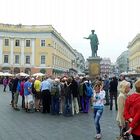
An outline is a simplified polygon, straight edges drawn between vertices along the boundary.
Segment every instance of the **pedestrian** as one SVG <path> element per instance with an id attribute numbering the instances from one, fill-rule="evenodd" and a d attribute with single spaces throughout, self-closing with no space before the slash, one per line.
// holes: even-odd
<path id="1" fill-rule="evenodd" d="M 102 88 L 102 84 L 101 82 L 97 82 L 94 87 L 94 97 L 92 98 L 93 104 L 93 109 L 94 119 L 96 130 L 96 134 L 95 138 L 99 139 L 101 138 L 101 134 L 100 119 L 101 118 L 104 108 L 104 104 L 105 92 Z"/>
<path id="2" fill-rule="evenodd" d="M 84 81 L 86 81 L 86 79 L 87 78 L 83 77 L 82 78 L 79 85 L 79 93 L 80 103 L 79 101 L 80 112 L 84 112 L 84 107 L 85 109 L 84 104 L 85 103 L 81 103 L 84 101 L 84 91 L 83 84 L 84 86 Z"/>
<path id="3" fill-rule="evenodd" d="M 25 103 L 25 108 L 26 112 L 30 112 L 31 110 L 31 108 L 30 103 L 33 102 L 32 90 L 31 87 L 32 87 L 31 78 L 29 77 L 27 77 L 27 80 L 24 84 L 24 89 Z"/>
<path id="4" fill-rule="evenodd" d="M 71 76 L 72 79 L 71 86 L 73 98 L 72 100 L 73 108 L 73 113 L 72 111 L 73 115 L 75 114 L 79 114 L 79 110 L 78 97 L 79 96 L 78 93 L 79 93 L 78 90 L 78 84 L 74 78 L 75 77 Z"/>
<path id="5" fill-rule="evenodd" d="M 41 95 L 42 93 L 41 99 L 42 97 L 42 103 L 43 109 L 42 113 L 46 113 L 47 110 L 47 113 L 50 113 L 50 109 L 51 99 L 50 90 L 51 92 L 51 85 L 49 81 L 48 82 L 48 77 L 46 77 L 41 83 Z"/>
<path id="6" fill-rule="evenodd" d="M 60 80 L 57 78 L 55 78 L 52 84 L 51 89 L 51 114 L 54 115 L 59 115 L 60 107 L 60 95 L 61 91 L 60 84 Z"/>
<path id="7" fill-rule="evenodd" d="M 135 86 L 136 92 L 135 92 L 128 97 L 127 98 L 125 104 L 124 112 L 124 116 L 125 120 L 129 122 L 129 128 L 126 132 L 127 135 L 127 133 L 132 134 L 133 138 L 133 140 L 140 140 L 140 80 L 138 80 L 135 82 Z"/>
<path id="8" fill-rule="evenodd" d="M 8 83 L 8 78 L 4 77 L 3 81 L 3 85 L 4 87 L 3 92 L 6 92 L 6 88 Z"/>
<path id="9" fill-rule="evenodd" d="M 24 92 L 24 88 L 25 78 L 22 78 L 20 84 L 20 95 L 22 98 L 22 107 L 24 110 L 25 106 L 25 101 Z"/>
<path id="10" fill-rule="evenodd" d="M 117 99 L 118 93 L 117 89 L 118 85 L 118 81 L 116 77 L 114 76 L 110 82 L 109 93 L 110 91 L 110 110 L 112 110 L 113 104 L 113 97 L 115 100 L 115 109 L 118 110 L 117 103 Z"/>
<path id="11" fill-rule="evenodd" d="M 83 91 L 82 103 L 82 107 L 83 113 L 88 113 L 89 112 L 90 102 L 91 97 L 93 94 L 93 88 L 90 80 L 86 78 L 82 79 L 84 80 L 83 86 L 83 90 L 84 92 Z"/>
<path id="12" fill-rule="evenodd" d="M 35 94 L 36 92 L 35 97 L 35 111 L 39 112 L 40 111 L 40 107 L 41 95 L 41 83 L 40 78 L 41 77 L 37 76 L 35 81 L 34 84 Z"/>
<path id="13" fill-rule="evenodd" d="M 116 121 L 117 121 L 120 131 L 120 135 L 119 138 L 122 138 L 123 137 L 123 133 L 122 135 L 123 130 L 128 129 L 126 128 L 127 126 L 126 122 L 123 116 L 124 112 L 124 109 L 125 101 L 127 97 L 127 95 L 130 90 L 130 83 L 125 80 L 123 80 L 120 84 L 119 88 L 119 92 L 120 92 L 118 97 L 117 100 L 118 109 Z"/>
<path id="14" fill-rule="evenodd" d="M 18 88 L 20 80 L 20 76 L 17 76 L 13 81 L 12 91 L 14 95 L 13 105 L 12 105 L 15 110 L 19 111 L 20 110 L 17 105 L 18 101 L 19 93 L 18 89 L 19 90 Z"/>
<path id="15" fill-rule="evenodd" d="M 105 94 L 106 104 L 104 105 L 109 105 L 109 80 L 107 75 L 105 75 L 105 77 L 103 78 L 105 78 L 103 82 L 103 88 L 105 92 Z"/>
<path id="16" fill-rule="evenodd" d="M 64 84 L 65 84 L 66 77 L 62 77 L 60 80 L 60 86 L 61 90 L 60 97 L 60 114 L 63 114 L 64 112 L 65 98 Z"/>
<path id="17" fill-rule="evenodd" d="M 65 82 L 64 86 L 65 98 L 64 113 L 65 116 L 71 116 L 73 115 L 72 111 L 73 113 L 73 106 L 72 102 L 73 98 L 71 85 L 72 83 L 72 79 L 73 78 L 69 77 L 68 78 Z"/>
<path id="18" fill-rule="evenodd" d="M 11 104 L 13 108 L 14 96 L 14 94 L 12 90 L 13 86 L 13 80 L 15 79 L 11 78 L 10 77 L 8 84 L 9 82 L 9 89 L 10 91 L 12 96 L 11 97 L 11 103 L 10 106 Z"/>

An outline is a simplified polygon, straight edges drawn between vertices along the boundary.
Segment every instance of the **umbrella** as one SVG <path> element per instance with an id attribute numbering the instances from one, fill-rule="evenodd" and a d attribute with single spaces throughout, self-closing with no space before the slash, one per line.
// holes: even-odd
<path id="1" fill-rule="evenodd" d="M 13 74 L 6 72 L 7 73 L 3 73 L 3 76 L 15 76 Z"/>
<path id="2" fill-rule="evenodd" d="M 45 76 L 45 74 L 41 73 L 35 73 L 31 76 Z"/>
<path id="3" fill-rule="evenodd" d="M 129 73 L 125 72 L 123 72 L 119 75 L 127 75 Z"/>
<path id="4" fill-rule="evenodd" d="M 19 76 L 28 77 L 29 75 L 25 73 L 21 72 L 21 73 L 16 74 L 16 76 Z"/>
<path id="5" fill-rule="evenodd" d="M 0 72 L 0 76 L 3 76 L 4 73 L 2 72 Z"/>

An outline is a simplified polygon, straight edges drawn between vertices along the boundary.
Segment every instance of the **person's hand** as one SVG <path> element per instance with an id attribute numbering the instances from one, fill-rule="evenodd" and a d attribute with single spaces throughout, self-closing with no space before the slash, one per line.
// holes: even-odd
<path id="1" fill-rule="evenodd" d="M 95 98 L 91 101 L 96 102 L 97 100 Z"/>
<path id="2" fill-rule="evenodd" d="M 129 118 L 128 121 L 131 122 L 134 120 L 131 118 Z"/>
<path id="3" fill-rule="evenodd" d="M 124 134 L 124 135 L 129 134 L 131 134 L 132 130 L 131 126 Z"/>

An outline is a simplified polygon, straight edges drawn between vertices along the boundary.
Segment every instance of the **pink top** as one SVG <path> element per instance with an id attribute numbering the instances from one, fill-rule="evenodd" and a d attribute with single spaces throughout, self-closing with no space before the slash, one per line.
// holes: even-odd
<path id="1" fill-rule="evenodd" d="M 26 82 L 22 81 L 21 80 L 20 87 L 20 95 L 23 96 L 24 94 L 24 83 Z"/>

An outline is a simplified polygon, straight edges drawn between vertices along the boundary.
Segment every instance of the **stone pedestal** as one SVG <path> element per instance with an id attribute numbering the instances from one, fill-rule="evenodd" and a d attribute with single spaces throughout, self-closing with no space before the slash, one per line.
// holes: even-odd
<path id="1" fill-rule="evenodd" d="M 90 57 L 87 59 L 89 64 L 88 67 L 89 72 L 89 76 L 94 79 L 95 78 L 100 75 L 100 61 L 103 60 L 99 57 Z"/>

